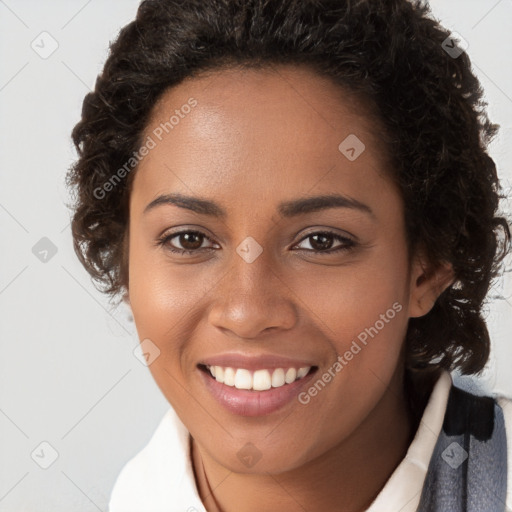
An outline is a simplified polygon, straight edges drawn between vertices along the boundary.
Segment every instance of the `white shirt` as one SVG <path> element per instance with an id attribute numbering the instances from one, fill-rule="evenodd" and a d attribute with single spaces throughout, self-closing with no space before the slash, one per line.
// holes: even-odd
<path id="1" fill-rule="evenodd" d="M 148 444 L 123 466 L 112 491 L 109 506 L 109 512 L 206 512 L 198 493 L 195 482 L 190 454 L 190 439 L 189 432 L 171 407 L 163 417 Z M 405 457 L 392 474 L 379 494 L 366 512 L 387 512 L 394 510 L 404 512 L 415 512 L 418 506 L 429 463 L 442 426 L 452 380 L 449 372 L 443 372 L 434 387 L 424 412 L 418 429 Z M 512 401 L 502 397 L 497 399 L 504 412 L 508 447 L 507 507 L 512 508 Z"/>

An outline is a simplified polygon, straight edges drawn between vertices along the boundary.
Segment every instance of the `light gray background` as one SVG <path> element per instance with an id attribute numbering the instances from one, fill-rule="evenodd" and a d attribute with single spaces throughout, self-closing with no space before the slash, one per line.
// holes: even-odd
<path id="1" fill-rule="evenodd" d="M 70 139 L 72 127 L 79 119 L 83 97 L 92 87 L 106 57 L 108 45 L 121 27 L 134 18 L 139 0 L 0 1 L 0 229 L 2 244 L 0 254 L 0 434 L 0 511 L 105 511 L 113 483 L 124 463 L 145 445 L 168 405 L 146 367 L 131 352 L 139 343 L 127 309 L 112 311 L 106 299 L 94 287 L 73 253 L 67 206 L 68 195 L 64 185 L 64 174 L 75 156 Z M 508 191 L 512 182 L 512 69 L 510 65 L 512 0 L 431 0 L 434 13 L 451 30 L 460 33 L 469 44 L 468 52 L 485 90 L 491 119 L 501 125 L 501 132 L 490 148 Z M 488 313 L 494 345 L 491 361 L 481 383 L 489 389 L 512 395 L 511 300 L 492 303 Z M 42 31 L 47 31 L 60 45 L 51 56 L 43 60 L 31 47 L 32 40 L 40 41 Z M 57 253 L 44 264 L 31 250 L 45 236 L 57 247 Z M 58 452 L 58 459 L 47 469 L 42 469 L 31 456 L 40 463 L 51 460 L 52 449 L 39 443 L 46 441 Z M 495 289 L 510 298 L 511 282 L 507 277 Z"/>

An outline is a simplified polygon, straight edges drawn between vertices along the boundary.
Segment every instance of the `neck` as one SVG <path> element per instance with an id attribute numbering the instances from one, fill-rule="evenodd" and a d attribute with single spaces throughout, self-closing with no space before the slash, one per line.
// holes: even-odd
<path id="1" fill-rule="evenodd" d="M 415 423 L 411 417 L 404 392 L 403 377 L 401 373 L 396 375 L 377 405 L 352 434 L 328 452 L 296 469 L 275 475 L 265 474 L 242 474 L 229 471 L 214 460 L 193 439 L 192 444 L 192 456 L 199 493 L 208 512 L 250 512 L 256 509 L 270 512 L 316 510 L 336 510 L 344 512 L 359 512 L 365 510 L 377 496 L 394 470 L 405 456 L 415 428 Z"/>

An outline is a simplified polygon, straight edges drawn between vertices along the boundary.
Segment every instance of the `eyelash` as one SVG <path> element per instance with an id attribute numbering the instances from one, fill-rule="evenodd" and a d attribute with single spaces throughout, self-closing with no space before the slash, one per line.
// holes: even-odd
<path id="1" fill-rule="evenodd" d="M 330 236 L 335 240 L 342 242 L 345 244 L 337 248 L 321 251 L 322 250 L 300 249 L 303 251 L 323 255 L 332 254 L 347 251 L 347 252 L 354 248 L 357 244 L 352 240 L 342 236 L 334 232 L 328 231 L 317 231 L 308 234 L 297 243 L 300 243 L 315 235 L 325 235 Z M 210 241 L 212 241 L 209 237 L 200 231 L 192 230 L 186 230 L 166 235 L 164 235 L 157 240 L 157 245 L 164 247 L 172 253 L 184 255 L 186 254 L 193 255 L 198 253 L 201 251 L 212 251 L 217 249 L 211 247 L 193 250 L 179 249 L 167 244 L 170 240 L 184 234 L 190 234 L 199 235 Z"/>

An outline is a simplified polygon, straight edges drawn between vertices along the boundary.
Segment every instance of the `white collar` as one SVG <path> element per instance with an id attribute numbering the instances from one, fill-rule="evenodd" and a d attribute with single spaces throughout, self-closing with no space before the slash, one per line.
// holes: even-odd
<path id="1" fill-rule="evenodd" d="M 366 512 L 388 512 L 392 510 L 403 512 L 413 512 L 417 510 L 424 482 L 435 445 L 441 431 L 452 381 L 451 376 L 448 371 L 443 371 L 433 389 L 421 419 L 418 429 L 405 457 L 394 471 L 377 497 Z"/>
<path id="2" fill-rule="evenodd" d="M 108 512 L 206 512 L 197 492 L 190 455 L 190 439 L 189 432 L 171 407 L 163 417 L 147 445 L 130 460 L 125 465 L 118 476 L 111 494 Z M 405 457 L 392 474 L 367 512 L 388 512 L 395 509 L 404 512 L 416 511 L 430 460 L 441 429 L 452 382 L 450 374 L 444 370 L 434 387 L 414 438 Z"/>

